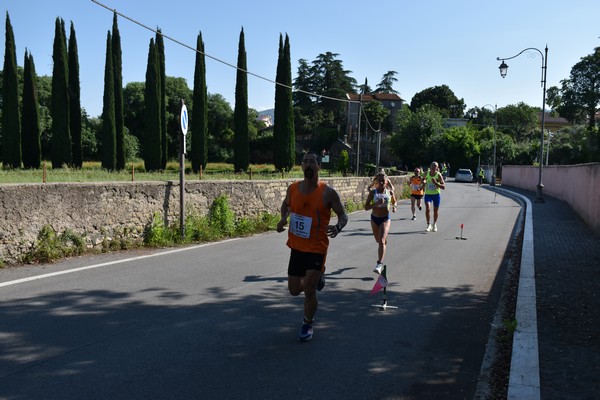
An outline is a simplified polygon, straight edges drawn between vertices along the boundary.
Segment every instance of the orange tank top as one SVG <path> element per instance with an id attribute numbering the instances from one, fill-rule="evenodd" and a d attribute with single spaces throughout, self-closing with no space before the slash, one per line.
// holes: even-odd
<path id="1" fill-rule="evenodd" d="M 300 182 L 291 183 L 290 190 L 289 206 L 291 211 L 287 245 L 291 248 L 300 251 L 322 254 L 326 254 L 329 241 L 326 231 L 331 215 L 331 210 L 328 206 L 324 205 L 323 198 L 324 192 L 327 186 L 325 182 L 319 181 L 317 187 L 309 194 L 305 195 L 300 190 Z"/>
<path id="2" fill-rule="evenodd" d="M 410 180 L 411 194 L 418 195 L 423 195 L 424 191 L 422 187 L 422 177 L 420 176 L 414 176 L 410 178 Z"/>

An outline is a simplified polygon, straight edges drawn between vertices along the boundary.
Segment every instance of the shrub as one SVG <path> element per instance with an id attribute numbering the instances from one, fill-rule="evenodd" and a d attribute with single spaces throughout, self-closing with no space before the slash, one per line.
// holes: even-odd
<path id="1" fill-rule="evenodd" d="M 23 261 L 29 263 L 34 262 L 47 263 L 63 257 L 78 255 L 82 254 L 85 250 L 85 242 L 83 238 L 68 228 L 59 236 L 52 226 L 48 225 L 44 225 L 38 234 L 37 241 L 33 246 L 30 252 L 23 257 Z"/>
<path id="2" fill-rule="evenodd" d="M 151 220 L 144 230 L 144 243 L 149 246 L 156 246 L 156 247 L 169 245 L 173 243 L 175 239 L 175 236 L 172 230 L 167 226 L 166 226 L 159 213 L 155 212 Z"/>
<path id="3" fill-rule="evenodd" d="M 346 175 L 349 170 L 350 166 L 349 157 L 348 153 L 346 150 L 342 150 L 340 153 L 338 160 L 337 167 L 338 171 L 345 175 Z"/>
<path id="4" fill-rule="evenodd" d="M 210 225 L 220 230 L 224 236 L 230 236 L 234 231 L 235 226 L 234 221 L 234 213 L 230 208 L 228 203 L 227 196 L 221 195 L 214 200 L 210 208 L 209 215 Z"/>

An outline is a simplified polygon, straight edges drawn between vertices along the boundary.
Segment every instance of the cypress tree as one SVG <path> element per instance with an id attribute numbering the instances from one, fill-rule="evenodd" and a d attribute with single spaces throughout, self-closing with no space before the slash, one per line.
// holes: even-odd
<path id="1" fill-rule="evenodd" d="M 2 107 L 2 158 L 4 166 L 15 168 L 21 168 L 21 127 L 19 113 L 19 95 L 18 76 L 16 58 L 16 48 L 13 31 L 8 12 L 6 12 L 5 53 L 3 76 Z"/>
<path id="2" fill-rule="evenodd" d="M 69 92 L 70 122 L 70 129 L 72 144 L 72 165 L 77 168 L 82 168 L 82 140 L 81 136 L 82 132 L 82 117 L 80 95 L 79 67 L 77 41 L 73 22 L 71 20 L 68 48 Z"/>
<path id="3" fill-rule="evenodd" d="M 161 144 L 161 129 L 159 87 L 159 77 L 158 58 L 154 39 L 150 40 L 146 75 L 144 99 L 145 103 L 144 116 L 145 126 L 143 138 L 143 145 L 145 168 L 148 171 L 156 171 L 161 169 L 161 161 L 162 157 Z"/>
<path id="4" fill-rule="evenodd" d="M 235 96 L 234 123 L 234 168 L 236 172 L 244 171 L 248 169 L 249 165 L 249 141 L 248 118 L 247 70 L 244 32 L 242 27 L 239 39 L 237 73 Z"/>
<path id="5" fill-rule="evenodd" d="M 122 56 L 120 32 L 119 33 L 116 11 L 113 16 L 112 39 L 113 67 L 114 86 L 113 84 L 114 92 L 115 124 L 116 128 L 116 169 L 121 170 L 125 168 L 126 158 L 124 131 L 123 89 L 122 80 Z"/>
<path id="6" fill-rule="evenodd" d="M 41 137 L 39 109 L 39 102 L 37 92 L 37 79 L 33 57 L 26 49 L 24 60 L 24 73 L 22 110 L 22 131 L 21 135 L 23 155 L 23 167 L 36 169 L 40 167 L 41 161 Z"/>
<path id="7" fill-rule="evenodd" d="M 288 171 L 295 165 L 295 133 L 293 109 L 293 97 L 291 88 L 292 82 L 289 38 L 286 33 L 285 44 L 283 42 L 282 35 L 280 35 L 279 46 L 279 56 L 277 68 L 275 100 L 274 151 L 274 164 L 277 170 Z"/>
<path id="8" fill-rule="evenodd" d="M 109 30 L 107 36 L 104 84 L 103 111 L 102 116 L 103 123 L 102 126 L 102 142 L 101 161 L 102 167 L 108 170 L 116 170 L 116 137 L 115 116 L 113 62 L 112 39 L 111 33 Z"/>
<path id="9" fill-rule="evenodd" d="M 193 172 L 198 173 L 201 166 L 204 170 L 207 164 L 208 150 L 207 144 L 208 130 L 208 102 L 206 78 L 204 46 L 201 31 L 197 37 L 197 41 L 194 79 L 193 100 L 193 105 L 191 119 L 191 161 Z"/>
<path id="10" fill-rule="evenodd" d="M 283 37 L 280 33 L 279 40 L 279 44 L 278 59 L 276 71 L 275 102 L 273 136 L 274 145 L 273 154 L 273 162 L 276 170 L 281 171 L 285 169 L 285 159 L 283 150 L 285 147 L 285 137 L 286 133 L 284 130 L 284 115 L 282 114 L 284 111 L 284 100 L 285 96 L 282 85 L 281 87 L 283 76 Z"/>
<path id="11" fill-rule="evenodd" d="M 69 102 L 68 79 L 68 68 L 66 42 L 64 25 L 64 21 L 57 16 L 55 26 L 55 33 L 53 49 L 53 65 L 52 84 L 51 105 L 52 127 L 51 152 L 52 168 L 61 168 L 65 165 L 71 165 L 72 157 L 72 146 L 69 125 Z"/>
<path id="12" fill-rule="evenodd" d="M 289 39 L 287 33 L 286 36 L 283 52 L 283 66 L 282 70 L 283 74 L 281 83 L 284 85 L 283 90 L 284 94 L 281 105 L 285 111 L 282 114 L 285 125 L 284 131 L 286 140 L 283 148 L 285 157 L 284 162 L 284 167 L 286 171 L 290 171 L 295 164 L 296 153 L 295 155 L 296 147 L 295 129 L 293 107 L 292 79 L 291 64 L 291 55 Z"/>
<path id="13" fill-rule="evenodd" d="M 167 132 L 166 109 L 166 77 L 165 66 L 164 39 L 159 28 L 156 35 L 156 49 L 158 60 L 158 75 L 159 91 L 158 95 L 160 103 L 159 104 L 160 120 L 161 154 L 161 169 L 165 170 L 168 157 L 168 145 Z"/>

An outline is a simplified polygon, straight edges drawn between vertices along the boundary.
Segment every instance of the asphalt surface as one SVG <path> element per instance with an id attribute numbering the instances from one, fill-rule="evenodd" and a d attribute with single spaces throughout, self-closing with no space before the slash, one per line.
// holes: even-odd
<path id="1" fill-rule="evenodd" d="M 512 226 L 496 211 L 516 208 L 502 196 L 491 197 L 487 188 L 477 191 L 473 185 L 444 194 L 438 233 L 426 234 L 421 212 L 418 221 L 409 221 L 405 205 L 393 219 L 389 255 L 391 284 L 389 293 L 390 303 L 401 308 L 382 312 L 371 306 L 380 299 L 365 297 L 374 282 L 369 266 L 360 272 L 356 267 L 373 264 L 374 248 L 366 214 L 354 215 L 341 240 L 332 241 L 327 287 L 320 295 L 319 323 L 314 342 L 300 346 L 294 340 L 300 321 L 292 316 L 301 312 L 298 298 L 291 299 L 285 292 L 285 265 L 288 255 L 281 236 L 270 234 L 193 250 L 194 258 L 178 258 L 190 251 L 119 263 L 127 257 L 152 255 L 146 250 L 67 260 L 59 264 L 3 269 L 0 281 L 35 278 L 37 274 L 59 273 L 82 267 L 82 272 L 26 282 L 39 294 L 26 294 L 17 285 L 4 288 L 0 308 L 0 398 L 18 399 L 35 398 L 75 399 L 85 393 L 87 398 L 292 398 L 303 399 L 336 398 L 387 399 L 472 398 L 485 340 L 504 272 L 492 269 L 482 278 L 479 251 L 494 260 L 501 256 L 502 248 L 488 247 L 489 227 Z M 503 188 L 530 199 L 533 227 L 536 313 L 539 360 L 539 391 L 541 399 L 598 399 L 600 391 L 600 278 L 600 239 L 566 203 L 546 195 L 543 203 L 536 202 L 534 192 L 504 186 Z M 474 200 L 467 213 L 490 224 L 479 226 L 464 217 L 462 202 Z M 463 221 L 467 241 L 454 240 Z M 252 260 L 272 266 L 264 267 L 241 268 Z M 238 247 L 234 253 L 221 253 L 219 247 Z M 157 262 L 167 273 L 159 275 L 151 264 Z M 278 242 L 264 248 L 259 243 L 274 240 Z M 429 258 L 428 253 L 440 248 L 440 255 Z M 90 263 L 106 266 L 85 270 Z M 177 275 L 167 271 L 177 264 Z M 406 246 L 415 237 L 420 244 Z M 198 263 L 206 266 L 199 276 Z M 490 205 L 491 198 L 501 204 Z"/>
<path id="2" fill-rule="evenodd" d="M 376 244 L 371 233 L 369 212 L 353 213 L 344 231 L 332 241 L 327 261 L 327 286 L 320 294 L 313 341 L 299 344 L 297 335 L 302 315 L 302 297 L 291 297 L 287 291 L 286 275 L 289 250 L 285 245 L 287 235 L 272 232 L 241 239 L 177 249 L 135 251 L 131 258 L 116 253 L 76 258 L 50 265 L 0 269 L 0 399 L 277 399 L 473 399 L 492 323 L 506 271 L 502 260 L 522 208 L 514 199 L 498 196 L 487 190 L 478 190 L 476 185 L 450 182 L 443 196 L 438 232 L 427 233 L 422 210 L 413 222 L 406 201 L 393 216 L 386 263 L 390 283 L 387 290 L 389 305 L 399 308 L 380 310 L 382 295 L 368 296 L 375 281 Z M 457 240 L 464 223 L 464 240 Z"/>
<path id="3" fill-rule="evenodd" d="M 537 316 L 537 329 L 539 360 L 539 393 L 541 399 L 600 399 L 600 239 L 571 208 L 568 204 L 550 196 L 544 196 L 544 202 L 536 202 L 535 192 L 503 186 L 503 188 L 528 198 L 532 206 L 535 280 L 535 297 Z"/>

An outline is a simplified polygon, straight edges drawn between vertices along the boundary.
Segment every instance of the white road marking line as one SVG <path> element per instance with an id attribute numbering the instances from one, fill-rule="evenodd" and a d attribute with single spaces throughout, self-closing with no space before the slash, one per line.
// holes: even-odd
<path id="1" fill-rule="evenodd" d="M 224 243 L 232 241 L 239 240 L 239 238 L 233 238 L 222 241 L 202 244 L 200 245 L 183 248 L 174 249 L 148 255 L 134 257 L 97 264 L 61 271 L 54 272 L 5 282 L 0 282 L 0 287 L 4 287 L 52 277 L 72 273 L 113 265 L 121 263 L 125 263 L 155 257 L 196 249 L 212 245 Z"/>

